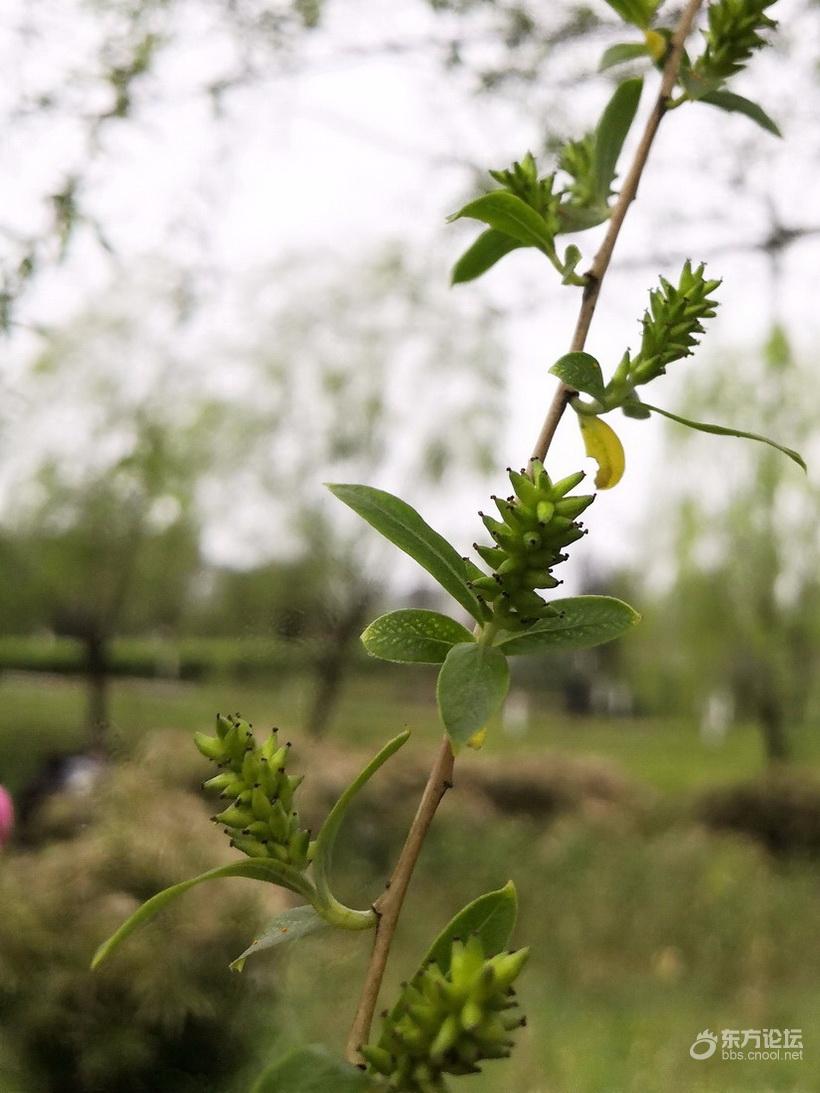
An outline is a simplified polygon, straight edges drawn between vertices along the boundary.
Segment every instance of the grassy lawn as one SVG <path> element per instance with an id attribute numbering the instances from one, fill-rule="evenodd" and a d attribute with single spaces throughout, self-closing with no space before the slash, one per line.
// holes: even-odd
<path id="1" fill-rule="evenodd" d="M 388 1003 L 429 942 L 431 924 L 445 922 L 455 907 L 511 875 L 518 886 L 521 904 L 516 942 L 531 946 L 531 959 L 519 985 L 520 1003 L 529 1020 L 510 1061 L 486 1064 L 484 1074 L 464 1082 L 464 1093 L 757 1093 L 817 1091 L 817 1068 L 809 1053 L 820 1016 L 820 953 L 814 939 L 814 909 L 820 896 L 820 871 L 806 863 L 778 868 L 752 843 L 676 827 L 644 836 L 574 819 L 543 832 L 533 825 L 508 822 L 484 830 L 478 851 L 475 832 L 449 816 L 432 836 L 399 933 L 385 998 Z M 350 1014 L 352 984 L 360 982 L 367 946 L 357 937 L 306 943 L 306 949 L 264 958 L 284 977 L 288 1007 L 280 1016 L 284 1043 L 320 1039 L 342 1049 L 338 1014 Z M 701 1030 L 773 1028 L 802 1028 L 806 1048 L 803 1060 L 691 1060 L 688 1049 Z M 322 988 L 317 990 L 315 967 L 322 966 Z"/>
<path id="2" fill-rule="evenodd" d="M 710 833 L 684 820 L 685 810 L 673 810 L 641 828 L 623 816 L 568 815 L 549 823 L 493 818 L 484 823 L 459 815 L 455 796 L 447 800 L 429 839 L 399 932 L 383 1001 L 386 1005 L 454 909 L 511 877 L 519 887 L 521 910 L 516 942 L 532 947 L 531 962 L 521 981 L 520 998 L 529 1021 L 511 1061 L 487 1065 L 484 1074 L 464 1083 L 464 1093 L 807 1093 L 819 1090 L 814 1032 L 820 1023 L 820 950 L 816 942 L 816 908 L 820 900 L 820 871 L 815 860 L 776 861 L 750 840 Z M 490 733 L 485 756 L 469 756 L 471 764 L 505 753 L 527 756 L 547 752 L 609 758 L 633 777 L 671 795 L 755 774 L 763 768 L 758 733 L 750 726 L 735 727 L 720 747 L 705 746 L 694 724 L 681 721 L 570 719 L 540 709 L 524 734 L 507 735 L 500 724 Z M 271 1016 L 265 1051 L 317 1040 L 341 1049 L 367 953 L 369 938 L 333 934 L 260 956 L 246 976 L 271 975 L 282 987 L 283 1004 Z M 113 742 L 124 757 L 142 733 L 156 728 L 209 729 L 215 709 L 240 710 L 262 727 L 275 721 L 297 742 L 310 695 L 304 679 L 266 686 L 230 681 L 201 684 L 121 679 L 112 685 Z M 0 678 L 0 778 L 15 790 L 33 774 L 41 755 L 82 745 L 83 684 L 65 677 L 8 674 Z M 368 750 L 406 726 L 417 734 L 411 746 L 422 760 L 439 734 L 429 672 L 355 678 L 347 687 L 332 737 Z M 374 897 L 396 852 L 394 831 L 376 810 L 372 795 L 340 844 L 341 894 L 358 903 Z M 802 1028 L 806 1061 L 691 1060 L 689 1044 L 704 1029 Z M 807 731 L 795 737 L 801 763 L 820 769 L 818 741 Z"/>
<path id="3" fill-rule="evenodd" d="M 629 774 L 663 791 L 678 791 L 754 775 L 763 768 L 760 735 L 752 725 L 734 726 L 720 745 L 705 744 L 692 721 L 651 719 L 574 719 L 536 708 L 525 733 L 507 734 L 499 724 L 488 734 L 487 753 L 596 755 L 616 761 Z M 261 727 L 275 723 L 290 732 L 297 742 L 309 702 L 310 680 L 300 676 L 268 686 L 229 679 L 200 683 L 154 680 L 117 679 L 111 683 L 113 749 L 126 755 L 137 736 L 154 728 L 209 729 L 216 710 L 240 711 Z M 82 746 L 85 694 L 81 681 L 70 677 L 7 673 L 0 677 L 0 776 L 14 791 L 31 777 L 42 755 Z M 433 699 L 433 674 L 424 670 L 352 678 L 346 686 L 331 736 L 369 750 L 403 728 L 411 728 L 418 744 L 436 739 L 440 731 Z M 820 735 L 806 728 L 792 734 L 798 761 L 820 771 Z"/>

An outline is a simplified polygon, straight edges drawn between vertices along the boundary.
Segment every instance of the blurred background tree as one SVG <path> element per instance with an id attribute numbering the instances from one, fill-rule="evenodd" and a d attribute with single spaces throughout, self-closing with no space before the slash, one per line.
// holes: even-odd
<path id="1" fill-rule="evenodd" d="M 116 636 L 131 633 L 154 633 L 173 628 L 182 616 L 191 580 L 200 565 L 197 530 L 190 517 L 177 509 L 177 502 L 159 464 L 165 457 L 158 451 L 136 450 L 87 481 L 70 484 L 52 462 L 43 467 L 35 478 L 39 499 L 4 537 L 4 554 L 17 579 L 3 593 L 18 633 L 47 632 L 77 640 L 83 645 L 89 697 L 87 720 L 91 749 L 103 749 L 109 719 L 107 688 L 111 664 L 111 642 Z M 143 461 L 145 455 L 159 474 L 157 478 Z"/>
<path id="2" fill-rule="evenodd" d="M 390 244 L 374 256 L 320 273 L 313 258 L 291 261 L 285 292 L 279 271 L 251 273 L 215 305 L 227 334 L 214 334 L 212 312 L 187 314 L 172 270 L 164 269 L 155 285 L 139 274 L 120 279 L 82 317 L 48 338 L 19 385 L 26 407 L 6 436 L 21 451 L 11 462 L 2 519 L 2 549 L 18 578 L 4 590 L 6 633 L 48 632 L 82 642 L 89 689 L 88 720 L 93 746 L 101 746 L 109 717 L 106 700 L 113 638 L 124 635 L 278 636 L 303 642 L 313 677 L 309 730 L 318 735 L 329 725 L 365 617 L 379 594 L 383 567 L 358 525 L 335 522 L 321 480 L 400 476 L 417 495 L 431 485 L 442 491 L 487 471 L 495 408 L 501 395 L 502 349 L 492 308 L 477 317 L 474 302 L 451 301 L 445 287 L 426 276 L 426 262 L 409 260 Z"/>
<path id="3" fill-rule="evenodd" d="M 632 651 L 647 662 L 643 671 L 635 665 L 644 682 L 653 675 L 651 704 L 655 710 L 683 709 L 700 717 L 708 734 L 711 722 L 719 735 L 735 720 L 751 720 L 760 728 L 765 756 L 772 762 L 793 756 L 790 727 L 805 725 L 817 714 L 820 646 L 820 555 L 815 516 L 820 494 L 816 486 L 797 479 L 782 459 L 761 445 L 749 445 L 743 455 L 723 461 L 719 441 L 695 443 L 691 432 L 669 425 L 665 464 L 682 468 L 671 498 L 666 499 L 664 519 L 654 519 L 646 529 L 650 562 L 667 589 L 646 611 L 646 625 Z M 812 400 L 805 393 L 814 388 L 813 369 L 795 356 L 783 327 L 775 325 L 766 344 L 756 353 L 745 354 L 735 367 L 704 368 L 687 384 L 684 413 L 701 420 L 738 421 L 741 412 L 754 415 L 779 435 L 790 436 L 809 458 L 816 445 L 816 422 Z"/>
<path id="4" fill-rule="evenodd" d="M 41 799 L 0 870 L 0 1087 L 27 1093 L 169 1092 L 246 1089 L 244 1066 L 281 1039 L 319 1038 L 348 1001 L 352 957 L 316 942 L 324 979 L 276 957 L 238 981 L 223 970 L 267 912 L 228 888 L 141 937 L 102 981 L 85 971 L 93 946 L 138 898 L 220 859 L 196 785 L 205 773 L 182 736 L 144 739 L 154 727 L 203 728 L 219 707 L 292 728 L 294 741 L 335 728 L 309 749 L 320 814 L 363 749 L 407 723 L 420 756 L 440 733 L 425 667 L 403 682 L 357 654 L 356 634 L 388 585 L 416 607 L 438 605 L 324 494 L 321 480 L 364 480 L 400 492 L 467 547 L 498 460 L 526 457 L 525 417 L 539 414 L 550 355 L 568 319 L 524 260 L 488 285 L 489 300 L 446 290 L 443 217 L 475 179 L 475 162 L 546 150 L 596 116 L 612 77 L 576 86 L 623 31 L 604 1 L 403 0 L 387 9 L 371 0 L 157 0 L 72 0 L 60 5 L 17 2 L 0 33 L 9 78 L 0 97 L 0 126 L 7 138 L 0 322 L 10 334 L 0 407 L 0 779 L 18 794 L 47 753 L 83 749 L 108 722 L 109 759 L 97 784 Z M 494 779 L 465 761 L 458 807 L 433 838 L 397 965 L 411 968 L 433 920 L 509 871 L 550 896 L 521 911 L 539 961 L 523 988 L 533 1030 L 507 1079 L 515 1087 L 689 1093 L 686 1040 L 703 1027 L 812 1026 L 820 1004 L 811 942 L 820 826 L 816 485 L 764 450 L 666 428 L 662 490 L 640 473 L 657 458 L 640 423 L 623 422 L 631 466 L 624 487 L 589 512 L 613 531 L 568 591 L 619 590 L 645 617 L 629 641 L 544 665 L 517 664 L 518 713 L 493 736 Z M 817 457 L 809 326 L 816 161 L 816 2 L 780 0 L 778 44 L 753 73 L 791 140 L 760 155 L 757 131 L 698 106 L 665 143 L 641 196 L 647 220 L 631 220 L 622 261 L 601 308 L 602 341 L 620 341 L 621 316 L 635 317 L 636 269 L 719 253 L 729 297 L 721 368 L 701 362 L 673 408 L 712 420 L 749 420 Z M 408 769 L 352 817 L 351 887 L 380 885 L 421 770 Z M 792 1087 L 807 1071 L 714 1063 L 703 1089 Z M 753 272 L 776 252 L 787 268 L 768 353 L 734 350 L 770 321 L 770 283 Z M 488 447 L 512 374 L 518 391 L 509 435 Z M 772 756 L 793 755 L 779 779 L 760 779 L 760 740 Z M 272 981 L 304 980 L 298 1002 L 277 1010 Z M 457 893 L 455 864 L 472 850 L 479 823 L 483 852 Z M 636 558 L 648 557 L 656 585 L 634 589 Z M 624 521 L 645 486 L 653 511 Z M 667 211 L 669 186 L 687 194 L 686 209 Z M 53 674 L 68 668 L 89 676 L 89 688 Z M 631 535 L 619 559 L 613 541 L 627 524 Z"/>
<path id="5" fill-rule="evenodd" d="M 117 173 L 125 134 L 162 129 L 162 110 L 182 101 L 189 112 L 186 136 L 207 146 L 228 141 L 236 106 L 246 118 L 250 96 L 287 81 L 384 58 L 437 66 L 459 93 L 476 96 L 477 121 L 487 106 L 512 105 L 533 152 L 552 151 L 588 108 L 585 99 L 566 92 L 591 71 L 590 59 L 624 35 L 607 5 L 569 0 L 545 7 L 531 0 L 408 0 L 399 7 L 396 26 L 385 27 L 372 0 L 343 5 L 336 0 L 289 0 L 273 5 L 262 0 L 213 3 L 203 0 L 72 2 L 55 9 L 22 3 L 9 19 L 5 49 L 19 79 L 0 103 L 0 127 L 27 158 L 24 170 L 16 160 L 10 183 L 18 199 L 16 223 L 0 224 L 3 240 L 0 325 L 42 323 L 25 309 L 15 317 L 15 300 L 58 265 L 79 256 L 122 256 L 121 223 L 112 223 L 106 182 Z M 817 77 L 808 43 L 818 18 L 815 0 L 784 0 L 788 4 L 773 48 L 761 62 L 780 113 L 794 121 L 813 116 Z M 190 267 L 209 267 L 208 224 L 224 195 L 224 187 L 198 192 L 195 210 L 186 186 L 170 200 L 169 235 L 182 237 Z M 447 153 L 426 155 L 394 130 L 374 139 L 411 153 L 429 169 L 457 174 L 457 185 L 473 187 L 477 170 L 467 142 Z M 744 127 L 725 132 L 711 166 L 712 175 L 731 187 L 763 137 Z M 681 210 L 664 222 L 666 248 L 677 253 L 700 223 L 709 226 L 718 246 L 722 241 L 717 203 L 706 196 L 693 221 Z M 780 242 L 784 247 L 820 230 L 817 223 L 789 224 Z M 61 135 L 54 156 L 30 154 L 58 129 Z M 811 160 L 815 150 L 809 139 L 790 151 Z M 634 259 L 652 266 L 656 258 L 638 247 Z M 781 200 L 775 186 L 757 198 Z M 759 246 L 767 241 L 743 239 L 741 249 Z M 188 62 L 196 55 L 209 59 L 201 67 Z M 684 159 L 675 157 L 675 171 L 687 170 Z M 785 78 L 801 65 L 801 78 Z"/>
<path id="6" fill-rule="evenodd" d="M 253 317 L 244 303 L 236 328 L 251 331 L 250 340 L 226 350 L 247 421 L 243 494 L 247 504 L 260 487 L 264 492 L 265 549 L 304 559 L 315 577 L 321 574 L 320 594 L 325 627 L 314 664 L 313 701 L 305 722 L 314 736 L 323 733 L 331 722 L 353 647 L 379 595 L 390 555 L 355 520 L 340 522 L 322 481 L 400 482 L 410 496 L 441 496 L 490 471 L 494 423 L 503 392 L 503 348 L 494 309 L 454 298 L 429 272 L 428 260 L 410 257 L 399 244 L 387 244 L 374 256 L 326 272 L 313 256 L 289 263 L 287 297 L 282 301 L 275 277 L 264 274 L 241 296 L 252 303 Z"/>

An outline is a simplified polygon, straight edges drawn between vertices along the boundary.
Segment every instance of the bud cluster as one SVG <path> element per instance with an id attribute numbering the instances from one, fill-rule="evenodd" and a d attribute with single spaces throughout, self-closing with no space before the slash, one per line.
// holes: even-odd
<path id="1" fill-rule="evenodd" d="M 539 179 L 536 161 L 529 151 L 521 161 L 514 162 L 511 168 L 504 170 L 490 170 L 489 175 L 508 191 L 523 201 L 532 208 L 544 219 L 548 232 L 554 236 L 559 230 L 557 215 L 559 197 L 554 191 L 554 175 L 548 175 Z"/>
<path id="2" fill-rule="evenodd" d="M 773 4 L 776 0 L 720 0 L 709 5 L 705 51 L 693 67 L 697 78 L 707 81 L 722 82 L 741 70 L 748 61 L 755 50 L 768 44 L 759 32 L 776 27 L 777 23 L 765 14 L 765 10 Z"/>
<path id="3" fill-rule="evenodd" d="M 565 191 L 574 206 L 581 208 L 589 208 L 596 204 L 597 198 L 594 160 L 595 154 L 595 134 L 590 132 L 580 139 L 567 141 L 562 147 L 559 156 L 558 165 L 572 180 Z"/>
<path id="4" fill-rule="evenodd" d="M 642 321 L 642 342 L 640 351 L 633 361 L 626 358 L 629 380 L 634 384 L 643 384 L 665 373 L 666 366 L 674 361 L 691 355 L 693 349 L 698 343 L 698 336 L 704 332 L 701 320 L 715 317 L 717 301 L 708 297 L 720 284 L 720 280 L 705 280 L 703 263 L 694 269 L 688 260 L 683 267 L 677 288 L 664 278 L 660 277 L 661 287 L 650 291 L 650 306 Z"/>
<path id="5" fill-rule="evenodd" d="M 594 495 L 568 497 L 569 492 L 586 476 L 583 471 L 578 472 L 553 484 L 540 461 L 532 460 L 531 475 L 507 469 L 515 493 L 506 499 L 492 497 L 502 520 L 479 513 L 494 542 L 494 546 L 474 545 L 474 549 L 493 569 L 493 575 L 478 577 L 471 581 L 471 586 L 481 598 L 492 606 L 494 616 L 503 629 L 519 629 L 556 613 L 535 590 L 553 588 L 562 583 L 551 574 L 552 568 L 568 558 L 560 551 L 583 536 L 585 532 L 575 519 L 594 501 Z"/>
<path id="6" fill-rule="evenodd" d="M 391 1013 L 385 1015 L 379 1043 L 360 1049 L 372 1073 L 387 1078 L 387 1088 L 402 1093 L 440 1093 L 447 1090 L 443 1076 L 480 1073 L 479 1063 L 484 1060 L 509 1057 L 513 1044 L 511 1032 L 526 1023 L 518 1013 L 512 984 L 526 962 L 528 949 L 499 954 L 486 960 L 481 938 L 473 934 L 466 942 L 453 940 L 449 968 L 446 973 L 434 962 L 428 963 L 410 983 L 404 985 L 399 1001 Z"/>
<path id="7" fill-rule="evenodd" d="M 221 772 L 203 783 L 203 788 L 218 791 L 222 799 L 230 799 L 232 803 L 212 819 L 223 826 L 231 836 L 231 845 L 251 857 L 271 858 L 300 870 L 306 868 L 310 855 L 310 832 L 299 827 L 298 815 L 293 809 L 294 793 L 303 778 L 286 774 L 289 743 L 280 746 L 276 728 L 261 747 L 255 742 L 251 724 L 237 715 L 218 715 L 216 721 L 217 734 L 214 738 L 201 733 L 195 733 L 195 743 L 201 753 L 220 767 Z"/>

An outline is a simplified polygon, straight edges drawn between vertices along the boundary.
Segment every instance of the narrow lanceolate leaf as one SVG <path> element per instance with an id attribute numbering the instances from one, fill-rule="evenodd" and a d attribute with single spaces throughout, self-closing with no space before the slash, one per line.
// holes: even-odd
<path id="1" fill-rule="evenodd" d="M 485 617 L 478 599 L 469 587 L 463 559 L 449 542 L 426 523 L 416 510 L 399 498 L 385 491 L 362 485 L 327 484 L 332 493 L 351 508 L 386 538 L 416 561 L 478 621 L 483 621 Z"/>
<path id="2" fill-rule="evenodd" d="M 418 609 L 403 609 L 383 615 L 370 624 L 360 637 L 368 652 L 373 656 L 392 662 L 442 663 L 454 644 L 475 641 L 470 631 L 453 619 L 433 611 Z"/>
<path id="3" fill-rule="evenodd" d="M 796 451 L 760 434 L 728 427 L 700 422 L 685 418 L 644 402 L 642 405 L 649 411 L 659 414 L 678 423 L 698 431 L 723 436 L 729 436 L 757 441 L 768 445 L 780 451 L 792 460 L 807 473 L 807 466 L 802 456 Z"/>
<path id="4" fill-rule="evenodd" d="M 566 249 L 563 261 L 562 276 L 562 284 L 571 285 L 582 286 L 586 284 L 586 278 L 582 275 L 575 272 L 577 267 L 582 260 L 582 253 L 576 245 L 570 244 Z"/>
<path id="5" fill-rule="evenodd" d="M 595 145 L 595 174 L 596 194 L 598 201 L 605 204 L 607 202 L 616 173 L 618 159 L 638 108 L 643 84 L 642 78 L 633 78 L 625 81 L 617 88 L 604 111 L 596 130 Z"/>
<path id="6" fill-rule="evenodd" d="M 599 64 L 599 70 L 603 71 L 623 63 L 648 56 L 648 50 L 645 43 L 619 43 L 609 47 L 604 53 Z"/>
<path id="7" fill-rule="evenodd" d="M 313 885 L 298 871 L 291 867 L 270 859 L 247 859 L 219 867 L 165 889 L 140 906 L 95 953 L 91 966 L 95 968 L 137 929 L 154 918 L 156 914 L 176 898 L 195 886 L 208 881 L 222 878 L 241 877 L 269 882 L 289 889 L 313 902 L 316 895 Z"/>
<path id="8" fill-rule="evenodd" d="M 595 480 L 596 487 L 601 490 L 612 488 L 621 480 L 625 469 L 625 456 L 621 442 L 614 430 L 598 416 L 579 415 L 579 422 L 586 453 L 598 463 L 598 470 Z"/>
<path id="9" fill-rule="evenodd" d="M 782 137 L 782 133 L 776 123 L 763 109 L 760 105 L 744 97 L 729 91 L 717 90 L 702 95 L 696 100 L 714 106 L 726 112 L 743 114 L 765 130 L 777 137 Z"/>
<path id="10" fill-rule="evenodd" d="M 437 699 L 440 715 L 450 740 L 456 749 L 470 740 L 500 708 L 509 687 L 509 669 L 504 655 L 497 648 L 476 644 L 477 643 L 455 645 L 447 655 L 439 675 L 437 685 Z"/>
<path id="11" fill-rule="evenodd" d="M 572 352 L 563 356 L 549 369 L 550 373 L 556 376 L 568 387 L 576 391 L 588 394 L 601 401 L 605 396 L 605 388 L 600 365 L 594 357 L 585 352 Z"/>
<path id="12" fill-rule="evenodd" d="M 312 1045 L 295 1050 L 276 1063 L 268 1067 L 252 1087 L 251 1093 L 332 1093 L 368 1093 L 383 1088 L 360 1069 L 334 1056 L 324 1046 Z"/>
<path id="13" fill-rule="evenodd" d="M 331 929 L 330 925 L 321 917 L 311 905 L 305 905 L 286 910 L 275 916 L 256 939 L 230 965 L 230 969 L 241 973 L 248 957 L 290 941 L 298 940 L 321 929 Z"/>
<path id="14" fill-rule="evenodd" d="M 313 869 L 320 910 L 327 919 L 327 911 L 340 912 L 340 918 L 349 919 L 350 911 L 337 902 L 331 891 L 329 877 L 336 837 L 345 815 L 354 798 L 381 766 L 405 744 L 410 735 L 409 731 L 404 731 L 387 743 L 359 774 L 340 796 L 325 820 L 315 842 Z M 363 916 L 359 925 L 349 924 L 356 928 L 368 928 L 375 922 L 369 922 Z"/>
<path id="15" fill-rule="evenodd" d="M 521 199 L 514 194 L 501 190 L 497 190 L 484 195 L 469 203 L 447 220 L 451 221 L 461 218 L 476 219 L 485 223 L 491 228 L 506 235 L 521 245 L 536 247 L 540 249 L 550 251 L 553 244 L 553 239 L 542 217 Z"/>
<path id="16" fill-rule="evenodd" d="M 493 956 L 505 950 L 508 946 L 515 926 L 517 915 L 517 895 L 514 883 L 510 881 L 500 889 L 481 895 L 458 912 L 436 939 L 422 964 L 435 961 L 444 973 L 448 972 L 453 940 L 458 939 L 465 940 L 473 934 L 478 935 L 482 942 L 486 956 Z"/>
<path id="17" fill-rule="evenodd" d="M 491 228 L 481 234 L 455 264 L 451 278 L 452 284 L 466 283 L 475 279 L 483 274 L 507 254 L 523 245 L 515 239 L 504 233 Z"/>
<path id="18" fill-rule="evenodd" d="M 498 648 L 508 655 L 528 654 L 590 647 L 610 641 L 623 635 L 640 621 L 640 615 L 629 605 L 613 597 L 599 596 L 580 596 L 551 601 L 551 605 L 560 612 L 559 616 L 546 619 L 536 624 L 524 633 L 514 635 L 500 642 Z"/>
<path id="19" fill-rule="evenodd" d="M 567 202 L 562 202 L 559 206 L 557 211 L 560 233 L 568 233 L 587 230 L 604 222 L 609 218 L 610 212 L 609 208 L 604 205 L 592 207 L 577 206 Z"/>
<path id="20" fill-rule="evenodd" d="M 655 11 L 658 6 L 658 0 L 606 0 L 610 7 L 625 21 L 634 25 L 639 28 L 644 30 L 648 28 Z"/>

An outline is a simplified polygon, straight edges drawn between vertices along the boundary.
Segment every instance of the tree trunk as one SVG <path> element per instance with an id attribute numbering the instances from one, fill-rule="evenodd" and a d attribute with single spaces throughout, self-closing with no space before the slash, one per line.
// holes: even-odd
<path id="1" fill-rule="evenodd" d="M 354 597 L 339 618 L 330 638 L 326 650 L 317 660 L 315 667 L 315 688 L 314 697 L 306 724 L 307 732 L 315 738 L 325 734 L 336 712 L 345 680 L 352 658 L 352 643 L 359 636 L 366 618 L 371 598 L 370 590 L 364 590 Z"/>
<path id="2" fill-rule="evenodd" d="M 107 740 L 109 721 L 109 663 L 107 643 L 106 639 L 97 635 L 85 638 L 86 652 L 87 701 L 87 725 L 91 750 L 104 753 L 107 749 Z"/>
<path id="3" fill-rule="evenodd" d="M 791 748 L 786 729 L 782 705 L 775 696 L 770 694 L 763 697 L 759 706 L 759 717 L 762 730 L 767 761 L 771 763 L 781 762 L 791 758 Z"/>

